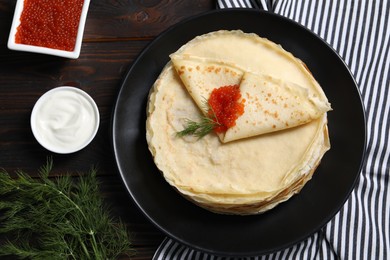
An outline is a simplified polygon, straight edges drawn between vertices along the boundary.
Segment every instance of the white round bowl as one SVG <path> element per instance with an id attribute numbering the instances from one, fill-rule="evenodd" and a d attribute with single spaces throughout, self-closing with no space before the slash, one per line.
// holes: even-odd
<path id="1" fill-rule="evenodd" d="M 98 108 L 93 99 L 85 92 L 78 88 L 67 86 L 61 86 L 53 89 L 47 92 L 38 99 L 33 108 L 30 121 L 33 134 L 38 142 L 45 148 L 50 151 L 60 154 L 67 154 L 76 152 L 87 146 L 94 138 L 98 130 L 100 122 L 100 118 Z"/>

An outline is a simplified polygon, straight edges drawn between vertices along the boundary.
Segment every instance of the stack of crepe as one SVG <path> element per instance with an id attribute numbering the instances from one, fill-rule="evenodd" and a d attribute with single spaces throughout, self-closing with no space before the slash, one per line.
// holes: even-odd
<path id="1" fill-rule="evenodd" d="M 327 125 L 327 113 L 331 108 L 323 90 L 303 63 L 280 46 L 255 34 L 251 34 L 240 31 L 217 31 L 196 37 L 171 55 L 171 61 L 166 65 L 150 92 L 147 113 L 147 142 L 156 164 L 169 184 L 186 198 L 204 208 L 217 213 L 246 215 L 261 213 L 271 209 L 300 191 L 311 178 L 323 155 L 330 148 Z M 204 104 L 214 89 L 231 85 L 239 85 L 241 100 L 245 105 L 243 114 L 236 120 L 236 124 L 224 133 L 211 133 L 200 139 L 194 136 L 177 137 L 177 132 L 182 131 L 189 119 L 195 121 L 208 114 L 208 108 Z"/>

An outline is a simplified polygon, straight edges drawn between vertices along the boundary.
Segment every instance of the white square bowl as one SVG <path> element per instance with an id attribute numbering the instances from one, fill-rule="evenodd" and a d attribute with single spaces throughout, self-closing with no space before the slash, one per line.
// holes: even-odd
<path id="1" fill-rule="evenodd" d="M 50 48 L 16 43 L 15 40 L 17 29 L 21 22 L 20 19 L 24 6 L 24 0 L 17 0 L 12 24 L 8 41 L 8 48 L 12 50 L 31 52 L 51 55 L 69 58 L 76 59 L 79 57 L 80 53 L 86 19 L 90 2 L 90 0 L 84 0 L 84 2 L 80 18 L 77 36 L 76 38 L 75 47 L 73 51 L 68 51 Z"/>

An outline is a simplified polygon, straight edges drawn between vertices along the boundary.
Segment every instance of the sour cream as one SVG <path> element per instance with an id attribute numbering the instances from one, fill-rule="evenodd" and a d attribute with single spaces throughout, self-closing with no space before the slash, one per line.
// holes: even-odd
<path id="1" fill-rule="evenodd" d="M 75 152 L 82 149 L 89 144 L 96 135 L 100 121 L 99 112 L 95 102 L 87 93 L 78 88 L 65 86 L 52 89 L 39 98 L 32 111 L 31 118 L 31 125 L 32 131 L 35 137 L 40 144 L 47 149 L 53 152 L 63 154 Z"/>

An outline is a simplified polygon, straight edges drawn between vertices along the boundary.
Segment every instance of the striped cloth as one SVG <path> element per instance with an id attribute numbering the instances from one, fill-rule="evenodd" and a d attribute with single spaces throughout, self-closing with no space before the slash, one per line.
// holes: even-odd
<path id="1" fill-rule="evenodd" d="M 304 241 L 292 247 L 270 255 L 255 257 L 239 258 L 249 260 L 268 259 L 390 259 L 390 164 L 389 160 L 390 152 L 390 72 L 390 57 L 389 53 L 390 45 L 390 22 L 389 18 L 390 0 L 313 0 L 309 1 L 301 0 L 275 0 L 271 1 L 261 0 L 218 0 L 217 4 L 219 8 L 245 7 L 262 9 L 277 13 L 296 21 L 310 29 L 332 46 L 339 53 L 351 70 L 360 88 L 367 115 L 367 156 L 363 166 L 361 176 L 354 190 L 344 206 L 334 218 L 321 230 Z M 190 249 L 168 238 L 166 238 L 156 253 L 154 259 L 235 259 L 213 256 Z"/>

